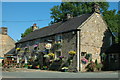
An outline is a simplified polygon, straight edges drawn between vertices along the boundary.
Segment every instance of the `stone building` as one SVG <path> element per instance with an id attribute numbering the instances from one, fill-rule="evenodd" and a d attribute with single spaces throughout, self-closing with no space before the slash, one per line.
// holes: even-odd
<path id="1" fill-rule="evenodd" d="M 120 46 L 120 43 L 116 43 L 112 45 L 106 50 L 105 54 L 106 52 L 106 58 L 104 59 L 106 59 L 104 64 L 105 64 L 106 71 L 107 70 L 120 70 L 120 48 L 119 50 Z"/>
<path id="2" fill-rule="evenodd" d="M 5 54 L 15 47 L 15 42 L 7 33 L 7 27 L 1 27 L 0 30 L 0 56 L 1 58 L 4 57 L 4 53 Z"/>
<path id="3" fill-rule="evenodd" d="M 38 59 L 38 65 L 39 63 L 41 70 L 42 68 L 42 66 L 47 65 L 50 67 L 48 68 L 54 70 L 55 67 L 59 68 L 55 70 L 59 70 L 63 67 L 68 67 L 70 71 L 76 71 L 74 70 L 81 71 L 85 71 L 85 68 L 87 64 L 83 64 L 81 60 L 87 56 L 88 61 L 92 60 L 93 61 L 97 60 L 100 64 L 101 60 L 100 54 L 104 53 L 107 48 L 112 44 L 113 37 L 105 22 L 100 14 L 101 13 L 96 12 L 89 14 L 88 14 L 84 14 L 80 16 L 77 17 L 73 17 L 67 16 L 70 17 L 65 20 L 67 21 L 61 21 L 63 22 L 56 23 L 50 26 L 44 27 L 40 29 L 35 30 L 29 34 L 25 37 L 24 37 L 19 41 L 16 43 L 17 61 L 19 63 L 22 61 L 24 61 L 24 63 L 27 63 L 29 59 L 34 58 L 33 61 L 34 61 L 33 63 L 37 61 L 36 59 Z M 53 61 L 46 64 L 45 65 L 46 60 L 45 56 L 50 53 L 52 53 L 55 55 L 54 59 L 48 61 Z M 56 61 L 59 57 L 64 56 L 64 61 L 62 62 Z M 68 53 L 70 53 L 70 51 L 77 54 L 72 55 L 72 56 Z M 36 26 L 35 24 L 34 26 Z"/>

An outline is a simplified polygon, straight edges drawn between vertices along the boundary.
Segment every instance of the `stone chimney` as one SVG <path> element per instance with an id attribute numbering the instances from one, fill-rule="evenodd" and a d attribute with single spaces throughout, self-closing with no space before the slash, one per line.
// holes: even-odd
<path id="1" fill-rule="evenodd" d="M 38 29 L 38 27 L 36 25 L 38 24 L 34 23 L 32 27 L 32 31 L 34 31 Z"/>
<path id="2" fill-rule="evenodd" d="M 71 14 L 67 14 L 67 20 L 73 18 L 73 16 Z"/>
<path id="3" fill-rule="evenodd" d="M 63 20 L 62 19 L 63 22 L 68 20 L 74 17 L 70 14 L 65 14 L 65 16 Z"/>
<path id="4" fill-rule="evenodd" d="M 95 3 L 93 7 L 93 12 L 99 13 L 100 15 L 100 9 L 99 4 L 97 4 Z"/>
<path id="5" fill-rule="evenodd" d="M 0 30 L 0 34 L 7 35 L 7 27 L 1 27 Z"/>

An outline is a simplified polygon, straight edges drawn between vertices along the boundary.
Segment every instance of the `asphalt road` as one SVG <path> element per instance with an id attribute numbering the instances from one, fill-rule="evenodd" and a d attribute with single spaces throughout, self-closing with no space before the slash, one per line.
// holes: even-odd
<path id="1" fill-rule="evenodd" d="M 116 72 L 80 72 L 76 73 L 64 72 L 2 72 L 2 78 L 116 78 L 120 77 L 120 73 Z"/>

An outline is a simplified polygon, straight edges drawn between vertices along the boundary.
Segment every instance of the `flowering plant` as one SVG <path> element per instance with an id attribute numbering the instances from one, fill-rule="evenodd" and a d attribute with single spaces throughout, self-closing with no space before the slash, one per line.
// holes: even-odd
<path id="1" fill-rule="evenodd" d="M 34 47 L 38 47 L 37 43 L 36 45 L 35 43 Z"/>
<path id="2" fill-rule="evenodd" d="M 86 67 L 88 70 L 89 71 L 94 71 L 96 67 L 96 66 L 95 62 L 91 61 Z"/>
<path id="3" fill-rule="evenodd" d="M 26 45 L 25 49 L 29 48 L 27 47 Z"/>
<path id="4" fill-rule="evenodd" d="M 16 50 L 20 50 L 20 48 L 16 48 Z"/>
<path id="5" fill-rule="evenodd" d="M 59 56 L 60 59 L 64 58 L 64 56 Z"/>
<path id="6" fill-rule="evenodd" d="M 77 53 L 74 51 L 69 51 L 70 56 L 71 55 L 75 55 Z"/>
<path id="7" fill-rule="evenodd" d="M 82 58 L 81 60 L 83 64 L 84 62 L 84 64 L 88 63 L 88 60 L 86 58 Z"/>
<path id="8" fill-rule="evenodd" d="M 62 67 L 62 70 L 67 69 L 69 68 L 67 67 Z"/>
<path id="9" fill-rule="evenodd" d="M 49 53 L 48 56 L 53 57 L 54 57 L 55 54 L 53 53 Z"/>
<path id="10" fill-rule="evenodd" d="M 46 70 L 47 70 L 48 66 L 43 66 L 43 69 Z"/>
<path id="11" fill-rule="evenodd" d="M 44 57 L 50 57 L 48 55 L 44 55 Z"/>

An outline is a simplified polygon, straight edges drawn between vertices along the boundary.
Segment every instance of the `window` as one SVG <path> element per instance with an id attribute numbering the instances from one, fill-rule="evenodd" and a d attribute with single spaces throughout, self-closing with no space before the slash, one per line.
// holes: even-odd
<path id="1" fill-rule="evenodd" d="M 57 57 L 61 56 L 61 51 L 56 51 L 55 58 L 59 58 Z"/>
<path id="2" fill-rule="evenodd" d="M 55 37 L 55 41 L 60 41 L 60 43 L 62 39 L 62 35 L 58 35 Z"/>
<path id="3" fill-rule="evenodd" d="M 112 63 L 116 62 L 117 59 L 117 55 L 113 54 L 110 54 L 109 57 L 109 62 L 113 62 Z"/>
<path id="4" fill-rule="evenodd" d="M 112 35 L 110 38 L 110 47 L 112 44 Z"/>
<path id="5" fill-rule="evenodd" d="M 81 56 L 85 56 L 86 52 L 81 52 Z"/>

